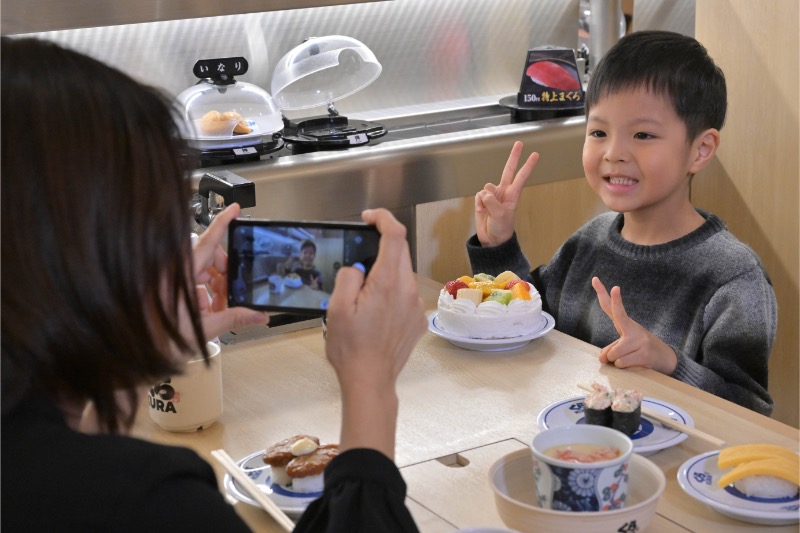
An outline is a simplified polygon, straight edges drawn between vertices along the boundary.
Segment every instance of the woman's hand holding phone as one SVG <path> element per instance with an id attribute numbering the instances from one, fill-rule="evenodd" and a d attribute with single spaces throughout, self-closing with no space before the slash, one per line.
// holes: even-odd
<path id="1" fill-rule="evenodd" d="M 227 331 L 242 327 L 268 323 L 269 318 L 266 313 L 241 307 L 227 308 L 227 255 L 221 246 L 221 242 L 231 221 L 238 217 L 241 210 L 238 204 L 234 203 L 215 216 L 211 224 L 200 236 L 193 248 L 193 265 L 197 289 L 197 296 L 206 340 L 210 340 Z M 191 339 L 191 326 L 187 320 L 182 320 L 182 327 L 186 328 L 185 337 Z"/>
<path id="2" fill-rule="evenodd" d="M 387 209 L 366 210 L 362 215 L 363 221 L 375 225 L 381 234 L 377 259 L 366 277 L 358 268 L 343 268 L 339 271 L 327 314 L 327 355 L 337 374 L 342 389 L 343 417 L 340 444 L 343 450 L 359 447 L 374 448 L 393 459 L 397 412 L 396 379 L 426 327 L 423 302 L 420 298 L 413 272 L 405 228 Z"/>

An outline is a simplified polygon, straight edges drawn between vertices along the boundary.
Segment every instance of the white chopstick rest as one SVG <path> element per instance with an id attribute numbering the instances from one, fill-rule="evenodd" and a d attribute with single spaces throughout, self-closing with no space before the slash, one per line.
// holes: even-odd
<path id="1" fill-rule="evenodd" d="M 241 485 L 243 489 L 267 511 L 285 531 L 290 532 L 294 529 L 295 524 L 278 506 L 277 504 L 261 491 L 255 483 L 235 462 L 222 448 L 211 452 L 211 455 L 220 462 L 227 472 Z"/>

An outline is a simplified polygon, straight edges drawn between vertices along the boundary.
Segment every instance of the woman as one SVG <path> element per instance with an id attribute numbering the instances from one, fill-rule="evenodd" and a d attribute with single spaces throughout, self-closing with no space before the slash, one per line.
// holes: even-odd
<path id="1" fill-rule="evenodd" d="M 218 296 L 225 292 L 215 284 L 225 279 L 226 257 L 219 243 L 239 209 L 235 204 L 219 214 L 192 251 L 188 211 L 192 162 L 181 138 L 176 112 L 166 97 L 93 59 L 43 40 L 2 38 L 2 475 L 3 525 L 10 530 L 167 530 L 232 531 L 247 529 L 219 492 L 212 468 L 190 450 L 153 444 L 126 436 L 137 414 L 141 391 L 161 377 L 179 372 L 191 353 L 205 353 L 205 341 L 229 329 L 267 322 L 267 315 L 242 308 L 224 309 L 224 302 L 208 302 L 206 285 Z M 341 455 L 328 466 L 326 493 L 303 517 L 297 530 L 353 530 L 412 531 L 416 529 L 404 505 L 405 485 L 392 461 L 397 413 L 396 378 L 425 327 L 422 304 L 416 292 L 404 228 L 385 210 L 365 211 L 363 220 L 377 225 L 382 234 L 380 255 L 368 280 L 355 268 L 342 269 L 329 307 L 327 351 L 341 384 L 343 404 Z M 393 314 L 379 313 L 391 296 Z M 353 335 L 356 329 L 380 334 Z M 365 493 L 371 505 L 360 506 Z M 365 460 L 370 469 L 354 467 Z"/>

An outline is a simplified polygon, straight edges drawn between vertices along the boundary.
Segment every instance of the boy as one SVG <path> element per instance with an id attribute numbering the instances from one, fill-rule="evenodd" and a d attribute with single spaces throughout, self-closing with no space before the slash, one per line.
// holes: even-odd
<path id="1" fill-rule="evenodd" d="M 598 216 L 577 231 L 559 249 L 549 264 L 538 267 L 527 277 L 542 294 L 544 309 L 555 317 L 557 329 L 602 348 L 599 360 L 622 368 L 641 366 L 653 369 L 768 416 L 775 405 L 767 391 L 768 359 L 776 332 L 777 306 L 770 280 L 755 253 L 729 233 L 721 218 L 693 207 L 689 197 L 691 178 L 712 160 L 719 145 L 726 109 L 725 78 L 700 43 L 692 38 L 669 32 L 651 31 L 627 35 L 610 50 L 594 71 L 586 91 L 586 136 L 582 158 L 587 181 L 611 212 Z M 509 269 L 525 277 L 531 269 L 519 246 L 513 226 L 518 197 L 539 156 L 534 152 L 515 175 L 523 144 L 515 143 L 498 185 L 488 184 L 475 197 L 476 235 L 468 240 L 467 247 L 473 272 L 494 273 Z"/>
<path id="2" fill-rule="evenodd" d="M 300 254 L 299 258 L 289 258 L 286 263 L 287 272 L 298 274 L 304 284 L 315 290 L 323 290 L 321 273 L 314 265 L 317 250 L 314 242 L 310 240 L 305 240 L 300 247 Z"/>

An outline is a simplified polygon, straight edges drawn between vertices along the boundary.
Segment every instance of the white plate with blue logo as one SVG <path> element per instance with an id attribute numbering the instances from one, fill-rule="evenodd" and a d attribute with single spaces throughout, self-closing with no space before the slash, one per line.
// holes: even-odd
<path id="1" fill-rule="evenodd" d="M 631 436 L 634 446 L 634 452 L 643 455 L 651 455 L 663 449 L 679 444 L 688 438 L 687 434 L 665 427 L 659 422 L 648 419 L 646 414 L 642 414 L 640 425 L 636 432 Z M 584 416 L 584 395 L 559 401 L 548 406 L 539 413 L 537 420 L 537 424 L 540 429 L 545 429 L 585 423 Z M 676 406 L 661 400 L 645 397 L 642 401 L 642 407 L 691 427 L 695 426 L 694 420 L 687 412 Z"/>
<path id="2" fill-rule="evenodd" d="M 731 485 L 723 488 L 718 485 L 719 477 L 724 473 L 719 468 L 717 462 L 719 450 L 701 454 L 686 461 L 679 469 L 677 479 L 682 489 L 690 496 L 701 502 L 706 504 L 722 514 L 735 519 L 755 524 L 770 525 L 788 525 L 800 522 L 800 497 L 796 494 L 790 497 L 780 498 L 768 498 L 748 497 Z"/>
<path id="3" fill-rule="evenodd" d="M 257 487 L 273 501 L 291 518 L 298 518 L 312 501 L 322 496 L 322 492 L 305 493 L 294 491 L 289 487 L 274 483 L 271 472 L 271 467 L 263 462 L 264 449 L 247 456 L 236 462 L 255 483 Z M 230 496 L 237 500 L 258 507 L 262 507 L 227 473 L 224 478 L 223 485 Z"/>
<path id="4" fill-rule="evenodd" d="M 458 347 L 470 350 L 486 352 L 491 352 L 504 351 L 516 349 L 524 346 L 534 339 L 541 337 L 550 332 L 555 327 L 555 321 L 553 317 L 544 311 L 542 314 L 542 319 L 537 329 L 529 334 L 515 337 L 500 339 L 481 339 L 459 336 L 448 333 L 439 326 L 438 321 L 438 312 L 431 312 L 428 317 L 428 328 L 430 332 L 449 341 L 452 344 Z"/>

